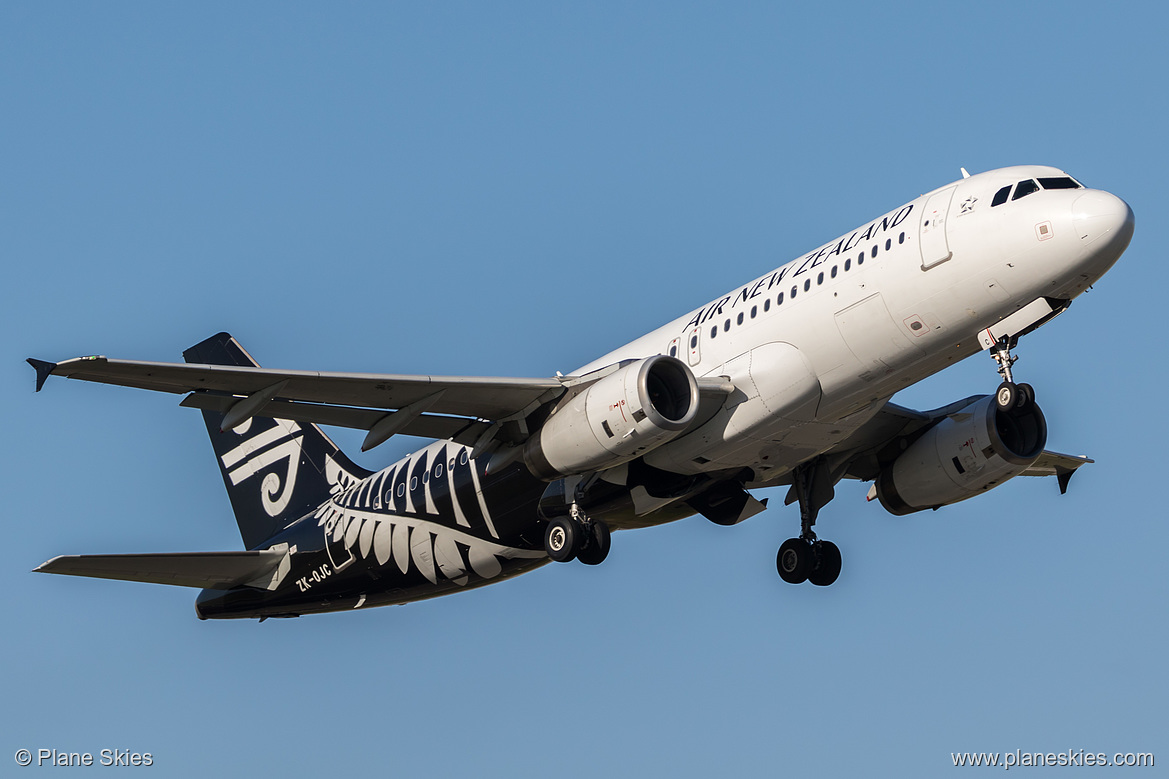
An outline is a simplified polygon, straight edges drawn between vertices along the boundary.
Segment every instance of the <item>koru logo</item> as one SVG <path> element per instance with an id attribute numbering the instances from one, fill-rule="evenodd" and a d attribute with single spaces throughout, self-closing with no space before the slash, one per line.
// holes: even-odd
<path id="1" fill-rule="evenodd" d="M 279 474 L 279 469 L 266 473 L 260 485 L 262 506 L 268 515 L 275 517 L 282 513 L 288 506 L 293 494 L 300 459 L 302 431 L 296 423 L 286 420 L 275 420 L 276 425 L 247 439 L 253 420 L 249 420 L 233 430 L 235 434 L 246 437 L 241 443 L 221 457 L 222 464 L 233 486 L 282 461 L 286 461 L 283 479 Z"/>

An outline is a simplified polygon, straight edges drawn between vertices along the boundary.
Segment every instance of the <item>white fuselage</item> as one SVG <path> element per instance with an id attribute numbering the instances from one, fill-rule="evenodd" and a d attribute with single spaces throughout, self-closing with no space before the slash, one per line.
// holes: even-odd
<path id="1" fill-rule="evenodd" d="M 621 361 L 665 353 L 687 361 L 697 376 L 729 376 L 740 392 L 712 422 L 646 455 L 646 462 L 669 470 L 693 473 L 752 466 L 764 481 L 782 476 L 797 463 L 834 447 L 874 414 L 892 394 L 980 350 L 977 334 L 1040 297 L 1069 300 L 1083 292 L 1115 262 L 1131 235 L 1132 211 L 1112 194 L 1083 188 L 1041 191 L 991 207 L 992 197 L 1003 187 L 1025 179 L 1067 176 L 1059 169 L 1022 166 L 981 173 L 934 190 L 578 369 L 578 375 Z"/>

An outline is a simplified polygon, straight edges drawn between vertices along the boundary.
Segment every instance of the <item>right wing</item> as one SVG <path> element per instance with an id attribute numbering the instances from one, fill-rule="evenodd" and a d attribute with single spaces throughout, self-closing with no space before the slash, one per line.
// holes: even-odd
<path id="1" fill-rule="evenodd" d="M 1095 463 L 1092 459 L 1082 456 L 1069 455 L 1045 450 L 1033 464 L 1023 471 L 1022 476 L 1045 476 L 1056 475 L 1061 494 L 1065 494 L 1071 478 L 1077 469 L 1083 465 Z"/>
<path id="2" fill-rule="evenodd" d="M 940 408 L 924 412 L 912 410 L 889 402 L 847 440 L 829 455 L 843 468 L 838 469 L 837 478 L 842 477 L 871 481 L 911 443 L 932 426 L 951 414 L 960 411 L 984 396 L 971 396 Z M 1045 450 L 1020 476 L 1056 476 L 1061 494 L 1065 494 L 1072 475 L 1082 465 L 1094 463 L 1091 458 L 1062 454 Z"/>

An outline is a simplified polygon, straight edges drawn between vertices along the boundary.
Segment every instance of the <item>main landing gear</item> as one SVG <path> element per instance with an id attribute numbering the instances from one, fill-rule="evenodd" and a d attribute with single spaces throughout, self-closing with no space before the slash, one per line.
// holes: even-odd
<path id="1" fill-rule="evenodd" d="M 990 350 L 992 358 L 997 362 L 997 370 L 1003 380 L 995 392 L 996 407 L 1003 412 L 1025 409 L 1035 403 L 1035 391 L 1029 384 L 1014 384 L 1011 368 L 1018 358 L 1010 353 L 1017 344 L 1017 338 L 1002 337 Z"/>
<path id="2" fill-rule="evenodd" d="M 794 473 L 793 489 L 800 506 L 801 518 L 801 535 L 797 538 L 789 539 L 782 544 L 777 555 L 777 568 L 780 576 L 786 583 L 799 584 L 808 581 L 817 586 L 828 586 L 836 581 L 841 571 L 841 555 L 837 546 L 831 542 L 818 539 L 813 529 L 819 509 L 833 498 L 834 492 L 830 477 L 822 462 L 818 461 L 797 468 Z"/>
<path id="3" fill-rule="evenodd" d="M 604 521 L 589 518 L 574 502 L 570 509 L 570 516 L 556 518 L 548 522 L 545 534 L 545 549 L 550 558 L 558 562 L 569 562 L 575 558 L 587 565 L 598 565 L 606 559 L 610 549 L 610 530 Z"/>

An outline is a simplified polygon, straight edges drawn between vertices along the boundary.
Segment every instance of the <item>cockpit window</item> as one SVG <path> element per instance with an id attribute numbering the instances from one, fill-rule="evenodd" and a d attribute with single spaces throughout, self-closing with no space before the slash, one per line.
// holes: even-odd
<path id="1" fill-rule="evenodd" d="M 1039 178 L 1039 182 L 1044 190 L 1071 189 L 1076 189 L 1081 188 L 1080 184 L 1070 177 L 1053 177 L 1051 178 Z"/>
<path id="2" fill-rule="evenodd" d="M 1013 194 L 1012 201 L 1017 200 L 1033 193 L 1039 190 L 1039 187 L 1034 180 L 1026 180 L 1018 183 Z"/>
<path id="3" fill-rule="evenodd" d="M 994 196 L 991 205 L 991 207 L 999 206 L 1007 201 L 1011 188 L 1011 184 L 1000 189 Z"/>

